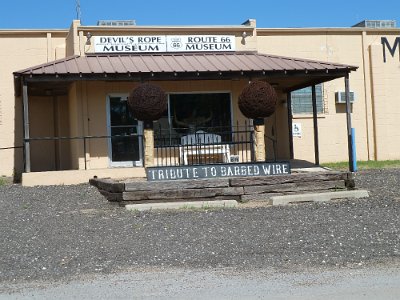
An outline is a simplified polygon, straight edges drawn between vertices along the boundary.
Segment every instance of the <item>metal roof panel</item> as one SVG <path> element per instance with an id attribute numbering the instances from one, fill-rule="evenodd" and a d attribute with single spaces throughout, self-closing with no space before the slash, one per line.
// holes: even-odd
<path id="1" fill-rule="evenodd" d="M 86 56 L 74 56 L 32 67 L 13 73 L 17 75 L 33 75 L 78 74 L 98 74 L 135 73 L 151 72 L 156 73 L 174 72 L 178 73 L 197 72 L 254 72 L 265 71 L 269 72 L 294 71 L 314 71 L 337 70 L 355 71 L 357 67 L 348 65 L 279 56 L 255 53 L 235 52 L 228 52 L 224 53 L 187 53 L 143 54 L 117 54 L 103 55 L 89 54 Z"/>

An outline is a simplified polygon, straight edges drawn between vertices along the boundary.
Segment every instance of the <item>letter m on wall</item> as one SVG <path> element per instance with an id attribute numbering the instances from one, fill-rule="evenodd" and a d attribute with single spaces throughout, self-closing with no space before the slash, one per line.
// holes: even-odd
<path id="1" fill-rule="evenodd" d="M 391 47 L 386 37 L 382 37 L 381 40 L 382 45 L 383 49 L 383 57 L 385 64 L 386 62 L 386 48 L 388 49 L 392 57 L 394 57 L 397 48 L 399 45 L 399 61 L 400 59 L 400 37 L 398 37 L 395 39 L 393 47 Z"/>

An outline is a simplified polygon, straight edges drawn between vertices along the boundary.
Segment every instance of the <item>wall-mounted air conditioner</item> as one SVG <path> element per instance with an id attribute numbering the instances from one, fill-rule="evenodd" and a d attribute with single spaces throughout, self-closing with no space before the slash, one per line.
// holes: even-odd
<path id="1" fill-rule="evenodd" d="M 335 93 L 336 103 L 346 103 L 346 99 L 345 92 L 341 91 L 339 91 Z M 350 97 L 350 103 L 354 103 L 355 99 L 355 93 L 353 92 L 351 92 L 349 93 Z"/>

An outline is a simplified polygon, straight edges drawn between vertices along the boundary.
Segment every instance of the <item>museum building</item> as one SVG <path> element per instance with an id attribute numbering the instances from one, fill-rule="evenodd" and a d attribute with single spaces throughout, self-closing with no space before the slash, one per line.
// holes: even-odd
<path id="1" fill-rule="evenodd" d="M 20 177 L 24 185 L 81 183 L 93 177 L 146 177 L 145 167 L 158 166 L 206 165 L 213 162 L 227 164 L 226 173 L 230 171 L 229 164 L 259 161 L 282 161 L 319 163 L 353 160 L 379 160 L 400 159 L 400 96 L 397 89 L 400 78 L 400 31 L 392 21 L 366 21 L 349 28 L 257 28 L 255 19 L 236 26 L 139 26 L 130 24 L 85 26 L 75 19 L 69 30 L 0 30 L 0 66 L 0 175 Z M 274 113 L 261 121 L 245 117 L 239 106 L 239 98 L 246 86 L 255 81 L 267 82 L 278 93 Z M 167 105 L 161 117 L 150 122 L 132 114 L 128 104 L 131 91 L 145 84 L 151 84 L 165 90 Z M 262 136 L 262 144 L 256 139 L 257 134 Z M 150 131 L 152 135 L 146 138 L 146 131 Z M 262 124 L 262 131 L 256 130 Z"/>

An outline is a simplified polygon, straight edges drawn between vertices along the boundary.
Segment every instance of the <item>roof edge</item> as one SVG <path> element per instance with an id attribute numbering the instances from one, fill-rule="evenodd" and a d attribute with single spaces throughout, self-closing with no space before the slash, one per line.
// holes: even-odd
<path id="1" fill-rule="evenodd" d="M 117 32 L 158 32 L 156 33 L 165 32 L 175 32 L 179 31 L 192 32 L 206 31 L 211 32 L 236 32 L 251 31 L 255 29 L 255 27 L 244 25 L 235 25 L 225 26 L 223 25 L 219 26 L 214 26 L 126 26 L 122 27 L 112 26 L 78 26 L 77 31 L 90 31 L 91 33 L 100 32 L 112 31 Z"/>
<path id="2" fill-rule="evenodd" d="M 22 35 L 26 36 L 48 34 L 48 33 L 61 35 L 65 35 L 65 37 L 68 33 L 68 30 L 64 29 L 48 29 L 50 30 L 42 29 L 37 30 L 29 29 L 0 29 L 0 36 L 3 35 Z"/>
<path id="3" fill-rule="evenodd" d="M 256 30 L 258 34 L 267 33 L 288 33 L 293 32 L 300 33 L 298 32 L 311 33 L 330 32 L 353 33 L 372 32 L 376 33 L 377 32 L 387 32 L 400 33 L 400 28 L 376 28 L 354 27 L 325 27 L 327 28 L 321 27 L 306 27 L 304 28 L 257 28 Z"/>
<path id="4" fill-rule="evenodd" d="M 34 76 L 38 75 L 40 74 L 33 74 L 35 70 L 57 65 L 58 64 L 66 63 L 71 60 L 75 60 L 78 62 L 81 60 L 94 59 L 92 58 L 123 57 L 154 56 L 175 57 L 179 56 L 184 57 L 190 57 L 201 56 L 205 57 L 218 56 L 242 56 L 250 55 L 254 56 L 284 60 L 286 64 L 292 63 L 297 66 L 292 70 L 296 71 L 303 70 L 312 72 L 316 70 L 305 68 L 298 68 L 298 63 L 313 63 L 326 65 L 326 68 L 320 68 L 319 71 L 330 70 L 338 70 L 349 73 L 358 69 L 358 67 L 339 63 L 327 62 L 322 61 L 298 58 L 272 55 L 255 52 L 227 52 L 207 53 L 201 52 L 203 53 L 167 53 L 145 54 L 105 54 L 94 54 L 87 56 L 80 56 L 76 55 L 34 66 L 14 72 L 14 77 Z M 290 71 L 290 69 L 280 68 L 280 70 L 285 70 Z M 274 67 L 271 71 L 275 71 Z M 58 74 L 56 72 L 51 74 Z M 104 72 L 100 73 L 104 75 Z"/>

